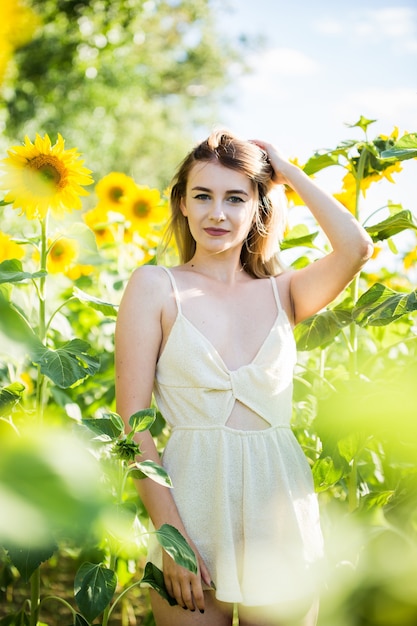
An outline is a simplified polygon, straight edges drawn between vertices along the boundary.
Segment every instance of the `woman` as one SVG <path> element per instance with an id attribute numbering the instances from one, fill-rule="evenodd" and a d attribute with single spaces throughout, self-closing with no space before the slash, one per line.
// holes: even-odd
<path id="1" fill-rule="evenodd" d="M 117 409 L 126 421 L 135 412 L 150 405 L 152 393 L 172 432 L 162 459 L 175 487 L 171 491 L 148 479 L 138 482 L 138 490 L 156 529 L 166 522 L 177 528 L 195 550 L 199 568 L 197 576 L 177 565 L 151 538 L 150 559 L 163 570 L 166 588 L 180 605 L 172 607 L 151 589 L 152 605 L 157 626 L 206 624 L 210 626 L 231 626 L 234 604 L 238 605 L 240 626 L 287 625 L 313 626 L 316 622 L 315 567 L 322 554 L 322 540 L 310 468 L 290 428 L 293 367 L 296 356 L 292 326 L 319 311 L 341 293 L 372 253 L 372 241 L 351 214 L 266 141 L 243 141 L 224 131 L 216 131 L 188 155 L 178 170 L 171 190 L 171 230 L 177 242 L 182 264 L 169 270 L 158 266 L 142 266 L 133 273 L 121 302 L 116 331 L 116 377 Z M 278 260 L 277 249 L 282 210 L 272 201 L 274 188 L 288 184 L 304 201 L 330 241 L 331 253 L 299 271 L 285 271 Z M 138 437 L 144 459 L 161 462 L 151 435 L 147 432 Z"/>

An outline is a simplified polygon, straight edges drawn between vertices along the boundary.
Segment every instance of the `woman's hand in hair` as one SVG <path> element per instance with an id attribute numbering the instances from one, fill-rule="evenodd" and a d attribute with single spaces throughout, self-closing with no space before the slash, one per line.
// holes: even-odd
<path id="1" fill-rule="evenodd" d="M 269 160 L 274 171 L 273 181 L 277 184 L 290 184 L 289 179 L 291 172 L 296 166 L 291 163 L 283 155 L 273 144 L 260 140 L 250 140 L 267 154 L 268 160 Z"/>

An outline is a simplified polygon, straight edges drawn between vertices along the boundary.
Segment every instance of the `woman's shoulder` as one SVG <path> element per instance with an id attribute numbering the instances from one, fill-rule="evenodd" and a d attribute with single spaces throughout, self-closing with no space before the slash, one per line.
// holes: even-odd
<path id="1" fill-rule="evenodd" d="M 132 291 L 143 297 L 149 297 L 153 300 L 163 300 L 171 289 L 170 279 L 167 271 L 163 266 L 151 265 L 143 265 L 136 268 L 133 272 L 128 282 L 127 291 Z"/>
<path id="2" fill-rule="evenodd" d="M 273 277 L 277 287 L 281 304 L 285 311 L 292 325 L 294 322 L 294 315 L 292 299 L 291 294 L 291 281 L 294 274 L 297 271 L 293 269 L 286 269 L 277 275 Z"/>

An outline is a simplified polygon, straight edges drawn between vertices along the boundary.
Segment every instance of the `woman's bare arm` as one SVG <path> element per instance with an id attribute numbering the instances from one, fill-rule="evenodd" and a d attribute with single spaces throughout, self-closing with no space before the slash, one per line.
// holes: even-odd
<path id="1" fill-rule="evenodd" d="M 130 416 L 141 409 L 148 408 L 151 404 L 156 365 L 162 340 L 162 327 L 161 323 L 163 307 L 170 294 L 170 286 L 168 278 L 163 270 L 154 267 L 144 266 L 134 272 L 126 288 L 121 302 L 116 325 L 115 346 L 116 396 L 117 410 L 127 425 Z M 176 506 L 170 489 L 159 484 L 148 478 L 137 481 L 137 489 L 155 527 L 159 528 L 164 523 L 170 524 L 176 528 L 189 540 Z M 200 577 L 177 565 L 164 551 L 164 576 L 168 591 L 181 605 L 191 609 L 204 609 L 204 600 Z M 150 432 L 146 431 L 135 435 L 142 453 L 138 461 L 149 459 L 160 465 L 160 457 Z M 206 583 L 210 585 L 210 574 L 197 552 L 201 576 Z"/>
<path id="2" fill-rule="evenodd" d="M 277 183 L 289 185 L 302 199 L 326 235 L 332 248 L 329 254 L 300 270 L 292 272 L 289 287 L 294 313 L 295 324 L 316 313 L 336 298 L 351 281 L 371 255 L 373 248 L 372 240 L 353 215 L 332 196 L 322 189 L 299 168 L 284 158 L 275 147 L 270 144 L 256 141 L 256 143 L 267 152 L 275 173 L 275 179 Z"/>

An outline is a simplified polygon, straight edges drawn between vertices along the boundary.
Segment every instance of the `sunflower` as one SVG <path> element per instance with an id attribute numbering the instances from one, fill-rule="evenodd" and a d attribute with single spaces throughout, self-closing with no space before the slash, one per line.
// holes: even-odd
<path id="1" fill-rule="evenodd" d="M 0 262 L 10 259 L 22 259 L 25 253 L 23 248 L 12 240 L 10 236 L 0 231 Z"/>
<path id="2" fill-rule="evenodd" d="M 81 201 L 79 196 L 89 194 L 82 186 L 93 184 L 89 169 L 83 166 L 84 162 L 75 148 L 68 150 L 64 149 L 65 141 L 59 133 L 57 141 L 52 147 L 50 139 L 47 134 L 42 138 L 37 133 L 34 145 L 26 135 L 24 146 L 15 146 L 8 151 L 9 157 L 2 160 L 4 173 L 0 184 L 0 188 L 9 191 L 4 198 L 5 202 L 13 203 L 13 208 L 21 209 L 21 213 L 26 213 L 27 219 L 44 218 L 50 208 L 58 216 L 62 216 L 63 212 L 81 208 Z"/>
<path id="3" fill-rule="evenodd" d="M 8 68 L 8 64 L 12 61 L 14 50 L 29 42 L 32 38 L 36 29 L 40 24 L 40 20 L 33 10 L 18 0 L 2 0 L 1 7 L 0 32 L 0 84 L 2 83 Z"/>
<path id="4" fill-rule="evenodd" d="M 84 213 L 82 217 L 84 221 L 94 234 L 98 245 L 104 245 L 110 243 L 114 243 L 115 239 L 115 232 L 110 222 L 107 209 L 103 205 L 99 204 L 94 208 Z"/>
<path id="5" fill-rule="evenodd" d="M 166 202 L 162 202 L 160 193 L 158 189 L 152 189 L 146 186 L 141 186 L 137 185 L 133 194 L 132 192 L 120 208 L 128 223 L 128 228 L 140 234 L 141 236 L 146 237 L 147 233 L 152 225 L 159 224 L 167 219 L 168 213 Z"/>
<path id="6" fill-rule="evenodd" d="M 129 176 L 120 172 L 111 172 L 102 178 L 97 184 L 95 188 L 95 191 L 99 199 L 99 204 L 104 205 L 108 210 L 119 211 L 128 196 L 136 191 L 136 185 L 133 179 Z"/>
<path id="7" fill-rule="evenodd" d="M 78 257 L 78 246 L 76 241 L 65 237 L 61 237 L 51 244 L 48 252 L 47 263 L 47 271 L 52 274 L 59 273 L 66 273 L 74 265 L 76 260 Z"/>

